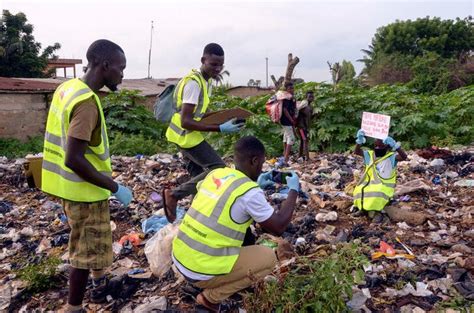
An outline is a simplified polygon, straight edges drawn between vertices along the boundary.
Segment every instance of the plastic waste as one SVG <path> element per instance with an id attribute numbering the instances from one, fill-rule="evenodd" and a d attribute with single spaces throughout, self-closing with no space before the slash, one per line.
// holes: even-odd
<path id="1" fill-rule="evenodd" d="M 327 222 L 336 221 L 338 218 L 337 212 L 331 211 L 332 212 L 324 213 L 318 213 L 315 217 L 315 219 L 319 222 Z"/>
<path id="2" fill-rule="evenodd" d="M 150 195 L 150 199 L 155 202 L 161 202 L 162 200 L 162 196 L 156 192 L 152 192 Z"/>
<path id="3" fill-rule="evenodd" d="M 166 216 L 162 216 L 154 215 L 147 219 L 142 222 L 142 229 L 145 234 L 152 233 L 156 232 L 163 228 L 165 225 L 169 224 L 168 219 L 167 221 Z M 177 207 L 176 216 L 177 216 L 177 220 L 181 220 L 184 216 L 185 212 L 184 208 L 180 207 Z"/>
<path id="4" fill-rule="evenodd" d="M 148 298 L 142 301 L 147 302 L 139 305 L 132 311 L 135 313 L 145 313 L 153 311 L 166 311 L 167 307 L 167 300 L 165 296 L 162 296 L 158 298 L 158 296 L 153 296 L 155 297 Z"/>
<path id="5" fill-rule="evenodd" d="M 134 246 L 138 246 L 142 243 L 143 235 L 141 234 L 135 233 L 131 233 L 121 237 L 120 241 L 119 239 L 119 244 L 124 245 L 125 242 L 128 241 Z"/>
<path id="6" fill-rule="evenodd" d="M 454 186 L 463 187 L 474 187 L 474 179 L 462 179 L 464 180 L 460 180 L 454 183 Z"/>
<path id="7" fill-rule="evenodd" d="M 415 257 L 414 255 L 402 253 L 397 253 L 393 247 L 389 244 L 384 241 L 380 241 L 380 246 L 377 252 L 372 253 L 372 260 L 375 260 L 380 258 L 384 256 L 385 257 L 389 259 L 400 259 L 398 258 L 414 259 Z"/>
<path id="8" fill-rule="evenodd" d="M 166 273 L 170 269 L 172 260 L 171 261 L 172 241 L 176 236 L 178 232 L 179 228 L 179 224 L 172 223 L 174 224 L 169 224 L 160 229 L 155 235 L 146 242 L 145 246 L 144 251 L 152 272 L 155 276 L 159 278 Z"/>
<path id="9" fill-rule="evenodd" d="M 433 184 L 438 185 L 442 184 L 441 183 L 441 177 L 438 175 L 436 175 L 432 180 Z"/>
<path id="10" fill-rule="evenodd" d="M 434 159 L 430 162 L 430 166 L 434 167 L 439 166 L 444 166 L 445 163 L 443 159 Z"/>

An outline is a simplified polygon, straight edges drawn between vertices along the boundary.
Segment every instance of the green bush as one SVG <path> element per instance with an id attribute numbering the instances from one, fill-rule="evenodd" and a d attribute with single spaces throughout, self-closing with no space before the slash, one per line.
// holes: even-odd
<path id="1" fill-rule="evenodd" d="M 313 121 L 310 131 L 311 136 L 310 149 L 315 150 L 333 152 L 341 152 L 351 150 L 354 144 L 355 134 L 360 127 L 363 111 L 386 114 L 391 116 L 391 130 L 390 135 L 401 142 L 405 148 L 420 148 L 442 143 L 467 145 L 473 143 L 474 133 L 474 127 L 472 123 L 474 116 L 474 86 L 464 87 L 442 95 L 433 95 L 417 94 L 415 90 L 405 85 L 380 85 L 369 89 L 341 84 L 335 91 L 330 84 L 310 82 L 296 86 L 295 96 L 300 100 L 304 98 L 306 91 L 313 90 L 315 95 L 314 109 L 317 114 Z M 210 143 L 222 153 L 227 153 L 231 151 L 233 144 L 240 136 L 250 134 L 254 135 L 264 143 L 269 155 L 274 156 L 278 155 L 282 148 L 280 132 L 281 126 L 270 121 L 265 112 L 265 103 L 270 96 L 265 96 L 243 99 L 232 97 L 219 96 L 214 98 L 220 108 L 240 106 L 253 112 L 255 116 L 250 118 L 244 131 L 236 135 L 211 134 L 208 138 Z"/>
<path id="2" fill-rule="evenodd" d="M 38 136 L 31 138 L 26 142 L 21 142 L 20 140 L 11 138 L 5 139 L 0 139 L 0 156 L 5 156 L 10 159 L 14 158 L 18 158 L 26 156 L 28 154 L 34 154 L 42 152 L 43 148 L 43 141 L 44 141 L 43 137 Z"/>
<path id="3" fill-rule="evenodd" d="M 162 142 L 163 140 L 148 138 L 141 134 L 135 135 L 126 134 L 120 133 L 113 133 L 113 139 L 110 143 L 110 153 L 113 155 L 117 155 L 134 156 L 138 154 L 147 155 L 152 155 L 161 152 L 168 152 L 171 147 L 167 145 L 160 146 L 159 142 Z"/>
<path id="4" fill-rule="evenodd" d="M 353 243 L 339 244 L 336 251 L 327 257 L 323 258 L 308 257 L 302 257 L 296 260 L 284 277 L 276 282 L 258 283 L 255 287 L 255 292 L 244 297 L 244 306 L 248 311 L 259 312 L 350 312 L 345 303 L 352 298 L 352 286 L 360 283 L 364 276 L 363 265 L 369 262 L 362 251 L 364 248 Z"/>
<path id="5" fill-rule="evenodd" d="M 56 276 L 57 267 L 61 264 L 61 260 L 55 257 L 43 259 L 43 260 L 37 264 L 31 264 L 24 267 L 18 271 L 19 278 L 27 282 L 27 288 L 30 292 L 35 293 L 43 291 L 49 289 L 55 285 L 54 277 Z"/>

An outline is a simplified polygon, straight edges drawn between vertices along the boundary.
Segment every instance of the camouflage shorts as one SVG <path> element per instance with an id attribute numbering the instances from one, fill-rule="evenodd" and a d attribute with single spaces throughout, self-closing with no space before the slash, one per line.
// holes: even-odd
<path id="1" fill-rule="evenodd" d="M 68 222 L 71 229 L 69 241 L 69 259 L 72 267 L 82 269 L 102 269 L 111 265 L 113 260 L 112 243 L 112 236 L 110 224 L 110 213 L 108 204 L 108 200 L 91 203 L 74 202 L 63 199 L 63 207 L 68 218 Z"/>

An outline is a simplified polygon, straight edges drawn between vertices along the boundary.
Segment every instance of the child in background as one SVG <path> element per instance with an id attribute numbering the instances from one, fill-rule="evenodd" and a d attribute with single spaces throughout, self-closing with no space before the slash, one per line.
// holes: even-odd
<path id="1" fill-rule="evenodd" d="M 284 99 L 282 105 L 282 115 L 280 121 L 281 126 L 282 124 L 283 132 L 284 154 L 284 163 L 280 164 L 282 166 L 288 166 L 289 157 L 291 152 L 291 148 L 295 141 L 294 128 L 296 125 L 296 103 L 294 97 L 291 97 L 291 99 Z M 284 84 L 285 91 L 293 96 L 294 94 L 294 87 L 292 82 L 288 82 Z"/>
<path id="2" fill-rule="evenodd" d="M 314 95 L 313 91 L 308 91 L 306 94 L 306 99 L 302 101 L 297 104 L 297 110 L 296 131 L 297 135 L 300 140 L 299 154 L 299 158 L 303 158 L 304 162 L 305 161 L 309 160 L 309 130 L 311 125 L 311 121 L 313 113 L 312 107 L 311 105 L 314 100 Z"/>
<path id="3" fill-rule="evenodd" d="M 356 146 L 354 154 L 364 157 L 365 171 L 360 181 L 354 190 L 354 206 L 360 210 L 369 211 L 382 211 L 385 206 L 393 197 L 396 183 L 396 167 L 397 161 L 401 161 L 406 160 L 407 156 L 401 145 L 392 138 L 388 137 L 383 140 L 376 138 L 373 150 L 365 149 L 361 149 L 361 145 L 366 142 L 365 134 L 362 129 L 357 132 Z M 368 215 L 373 216 L 374 212 Z"/>

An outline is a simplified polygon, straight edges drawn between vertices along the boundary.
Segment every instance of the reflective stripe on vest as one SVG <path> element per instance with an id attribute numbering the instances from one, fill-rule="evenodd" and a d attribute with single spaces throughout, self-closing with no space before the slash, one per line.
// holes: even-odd
<path id="1" fill-rule="evenodd" d="M 227 168 L 221 168 L 210 172 L 198 186 L 198 192 L 179 229 L 178 235 L 173 242 L 173 255 L 180 264 L 194 272 L 212 275 L 217 275 L 229 273 L 238 257 L 247 229 L 251 223 L 252 219 L 241 224 L 234 222 L 229 213 L 235 200 L 258 185 L 238 170 Z"/>
<path id="2" fill-rule="evenodd" d="M 45 136 L 43 156 L 42 177 L 42 190 L 47 193 L 51 194 L 64 199 L 80 202 L 92 202 L 106 200 L 110 195 L 110 191 L 87 182 L 70 169 L 65 164 L 65 160 L 67 145 L 67 137 L 71 115 L 75 106 L 79 103 L 92 97 L 96 102 L 101 122 L 101 142 L 97 147 L 88 146 L 85 155 L 86 160 L 99 172 L 110 177 L 112 171 L 109 153 L 109 149 L 105 119 L 100 101 L 97 95 L 83 82 L 78 79 L 72 79 L 60 85 L 55 92 L 48 115 Z"/>
<path id="3" fill-rule="evenodd" d="M 392 156 L 393 152 L 387 154 L 379 160 L 375 160 L 374 151 L 368 151 L 370 163 L 367 165 L 363 176 L 354 190 L 354 205 L 360 209 L 371 211 L 372 210 L 377 211 L 381 211 L 393 196 L 396 180 L 396 168 L 394 167 L 390 178 L 386 179 L 382 178 L 377 171 L 376 165 Z"/>
<path id="4" fill-rule="evenodd" d="M 167 129 L 166 134 L 167 140 L 176 144 L 182 148 L 190 148 L 195 146 L 202 142 L 204 138 L 200 131 L 187 130 L 181 127 L 181 112 L 180 112 L 183 102 L 183 94 L 184 88 L 187 82 L 192 79 L 198 83 L 200 90 L 198 103 L 193 112 L 193 120 L 200 121 L 207 111 L 209 103 L 208 85 L 202 75 L 199 71 L 194 70 L 182 79 L 181 79 L 176 88 L 174 94 L 174 100 L 176 104 L 177 112 L 173 114 L 169 127 Z"/>

